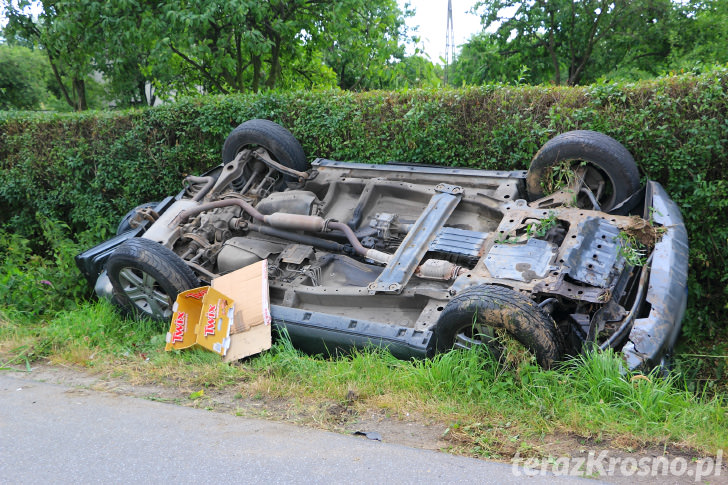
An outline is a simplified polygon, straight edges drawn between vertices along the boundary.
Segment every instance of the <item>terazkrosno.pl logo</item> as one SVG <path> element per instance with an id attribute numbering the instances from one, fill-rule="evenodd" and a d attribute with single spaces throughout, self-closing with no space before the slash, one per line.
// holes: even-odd
<path id="1" fill-rule="evenodd" d="M 705 478 L 720 477 L 723 464 L 723 451 L 719 449 L 715 458 L 709 457 L 696 460 L 689 460 L 683 457 L 677 457 L 669 458 L 664 456 L 635 458 L 631 457 L 610 456 L 609 451 L 589 451 L 586 457 L 532 458 L 521 458 L 518 452 L 512 460 L 512 472 L 514 476 L 561 475 L 592 477 L 622 476 L 657 477 L 679 477 L 686 476 L 691 477 L 697 482 Z"/>

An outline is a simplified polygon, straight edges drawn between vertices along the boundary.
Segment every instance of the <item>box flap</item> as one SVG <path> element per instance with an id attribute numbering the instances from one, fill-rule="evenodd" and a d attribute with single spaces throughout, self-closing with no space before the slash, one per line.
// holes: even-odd
<path id="1" fill-rule="evenodd" d="M 267 261 L 263 260 L 212 280 L 212 287 L 229 296 L 236 302 L 235 323 L 232 334 L 238 333 L 260 324 L 270 325 L 271 319 L 269 303 Z"/>
<path id="2" fill-rule="evenodd" d="M 263 260 L 212 280 L 212 287 L 217 290 L 231 297 L 235 302 L 234 324 L 230 332 L 230 347 L 223 360 L 229 362 L 249 356 L 270 348 L 272 344 L 271 329 L 271 318 L 269 304 L 267 260 Z"/>

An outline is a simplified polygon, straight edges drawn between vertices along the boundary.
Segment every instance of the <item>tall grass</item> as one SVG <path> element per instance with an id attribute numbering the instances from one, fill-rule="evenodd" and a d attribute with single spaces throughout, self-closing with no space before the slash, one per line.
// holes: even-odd
<path id="1" fill-rule="evenodd" d="M 314 398 L 345 400 L 350 391 L 355 391 L 363 402 L 376 402 L 401 414 L 413 411 L 466 426 L 475 422 L 510 423 L 527 435 L 560 431 L 582 436 L 626 436 L 643 443 L 679 443 L 707 451 L 728 447 L 728 419 L 725 398 L 692 394 L 677 376 L 662 377 L 658 372 L 648 375 L 632 374 L 626 371 L 619 356 L 611 352 L 591 353 L 577 357 L 554 370 L 546 371 L 527 361 L 516 367 L 505 367 L 480 348 L 467 352 L 452 352 L 427 360 L 407 362 L 397 360 L 385 352 L 374 349 L 331 360 L 299 354 L 286 343 L 279 343 L 274 350 L 248 363 L 259 372 L 267 372 L 275 396 L 284 397 L 302 392 Z"/>

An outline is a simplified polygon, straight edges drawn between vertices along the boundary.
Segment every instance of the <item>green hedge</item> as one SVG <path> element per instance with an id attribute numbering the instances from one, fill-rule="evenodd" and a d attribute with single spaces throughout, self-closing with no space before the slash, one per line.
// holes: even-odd
<path id="1" fill-rule="evenodd" d="M 268 118 L 283 124 L 299 138 L 308 156 L 379 163 L 392 160 L 499 169 L 525 169 L 536 150 L 553 135 L 572 129 L 590 129 L 607 133 L 623 143 L 633 154 L 645 176 L 660 181 L 682 208 L 691 241 L 690 298 L 684 334 L 696 337 L 724 328 L 728 309 L 726 258 L 728 254 L 728 171 L 728 135 L 727 100 L 728 68 L 697 76 L 682 74 L 634 84 L 602 84 L 577 88 L 492 86 L 455 90 L 352 93 L 336 91 L 280 93 L 192 98 L 176 104 L 138 111 L 71 114 L 0 113 L 0 222 L 4 232 L 42 239 L 38 219 L 60 221 L 68 225 L 70 234 L 93 232 L 98 240 L 112 231 L 121 214 L 142 201 L 155 200 L 180 188 L 183 174 L 198 173 L 219 162 L 222 142 L 233 127 L 250 118 Z"/>

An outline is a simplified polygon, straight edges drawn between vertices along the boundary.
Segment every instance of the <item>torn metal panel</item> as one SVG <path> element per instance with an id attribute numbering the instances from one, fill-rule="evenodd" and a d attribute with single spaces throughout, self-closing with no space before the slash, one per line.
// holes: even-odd
<path id="1" fill-rule="evenodd" d="M 606 288 L 610 286 L 615 275 L 619 274 L 624 269 L 625 261 L 624 256 L 621 255 L 619 239 L 619 229 L 601 218 L 591 217 L 579 223 L 575 245 L 569 248 L 564 255 L 564 266 L 568 268 L 567 274 L 578 281 L 602 288 Z"/>

